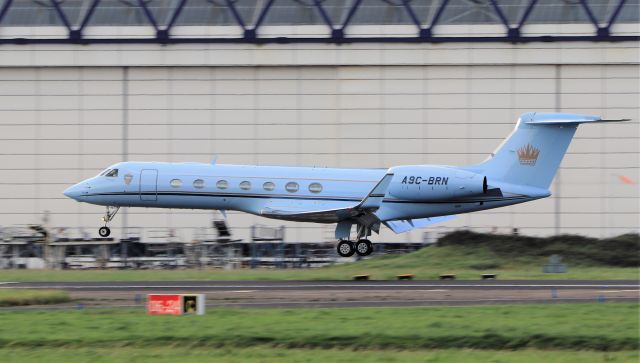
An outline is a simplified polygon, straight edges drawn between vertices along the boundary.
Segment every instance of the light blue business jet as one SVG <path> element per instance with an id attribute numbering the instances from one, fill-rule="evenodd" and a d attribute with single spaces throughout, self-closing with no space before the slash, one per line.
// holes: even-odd
<path id="1" fill-rule="evenodd" d="M 77 201 L 106 206 L 105 226 L 99 229 L 100 236 L 109 236 L 110 230 L 107 226 L 121 207 L 189 208 L 194 209 L 234 210 L 270 218 L 292 221 L 336 224 L 337 252 L 345 258 L 356 253 L 365 257 L 373 251 L 373 245 L 367 238 L 374 232 L 378 233 L 382 224 L 399 233 L 452 219 L 454 215 L 512 205 L 550 196 L 549 187 L 578 125 L 584 123 L 626 121 L 603 119 L 597 116 L 557 113 L 525 113 L 519 119 L 513 132 L 486 161 L 476 165 L 459 167 L 435 165 L 405 165 L 382 169 L 350 169 L 186 163 L 123 162 L 113 165 L 96 176 L 72 186 L 64 191 L 64 195 Z M 351 240 L 351 229 L 356 225 L 356 240 Z"/>

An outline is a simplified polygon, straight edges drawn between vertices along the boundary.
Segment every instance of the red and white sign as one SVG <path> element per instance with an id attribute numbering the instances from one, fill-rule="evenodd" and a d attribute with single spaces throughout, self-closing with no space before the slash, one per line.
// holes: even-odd
<path id="1" fill-rule="evenodd" d="M 148 294 L 147 309 L 148 314 L 157 315 L 180 315 L 183 313 L 182 300 L 182 295 L 178 294 Z"/>

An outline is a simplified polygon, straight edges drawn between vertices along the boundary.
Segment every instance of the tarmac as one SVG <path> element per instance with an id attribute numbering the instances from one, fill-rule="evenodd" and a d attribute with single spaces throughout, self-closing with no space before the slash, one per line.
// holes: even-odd
<path id="1" fill-rule="evenodd" d="M 0 282 L 0 288 L 27 289 L 61 289 L 69 292 L 73 302 L 56 306 L 32 306 L 23 308 L 52 308 L 91 307 L 143 307 L 146 294 L 157 293 L 201 293 L 206 295 L 207 307 L 266 308 L 330 308 L 353 307 L 450 306 L 498 304 L 616 302 L 640 302 L 640 281 L 634 280 L 465 280 L 415 280 L 411 281 L 178 281 L 156 282 Z"/>

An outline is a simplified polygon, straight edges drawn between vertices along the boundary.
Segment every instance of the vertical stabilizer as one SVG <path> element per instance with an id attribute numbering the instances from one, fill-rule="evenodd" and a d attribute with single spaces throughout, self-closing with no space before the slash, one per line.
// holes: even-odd
<path id="1" fill-rule="evenodd" d="M 490 185 L 492 180 L 515 184 L 548 189 L 554 177 L 572 139 L 579 124 L 584 123 L 626 121 L 624 120 L 604 120 L 597 116 L 557 113 L 525 113 L 520 117 L 514 130 L 509 136 L 486 161 L 473 167 L 473 169 L 486 175 Z"/>

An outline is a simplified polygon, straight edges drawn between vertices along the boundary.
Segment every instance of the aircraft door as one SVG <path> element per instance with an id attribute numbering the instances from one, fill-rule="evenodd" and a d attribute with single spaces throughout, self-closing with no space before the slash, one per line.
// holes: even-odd
<path id="1" fill-rule="evenodd" d="M 157 187 L 158 171 L 155 169 L 142 169 L 140 175 L 140 189 L 139 187 L 140 195 L 140 199 L 143 201 L 157 201 Z"/>

